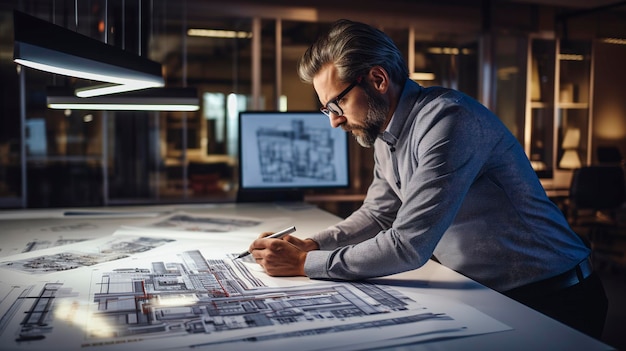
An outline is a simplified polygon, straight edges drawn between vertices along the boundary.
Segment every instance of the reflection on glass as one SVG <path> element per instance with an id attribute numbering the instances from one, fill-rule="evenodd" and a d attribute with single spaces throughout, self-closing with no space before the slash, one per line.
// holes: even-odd
<path id="1" fill-rule="evenodd" d="M 223 150 L 225 126 L 225 102 L 226 98 L 224 93 L 205 92 L 203 96 L 203 106 L 202 108 L 207 125 L 207 136 L 203 140 L 202 145 L 206 145 L 207 154 L 218 153 Z"/>
<path id="2" fill-rule="evenodd" d="M 188 25 L 195 30 L 191 33 L 186 30 L 185 51 L 177 47 L 168 48 L 163 63 L 169 73 L 167 85 L 192 85 L 198 88 L 203 106 L 197 113 L 169 113 L 161 115 L 158 136 L 167 140 L 159 148 L 159 154 L 165 166 L 158 175 L 160 187 L 158 197 L 166 199 L 221 199 L 231 197 L 236 174 L 237 118 L 238 111 L 250 108 L 246 99 L 232 111 L 229 106 L 229 95 L 247 96 L 251 93 L 252 31 L 252 19 L 210 16 L 204 20 Z M 164 25 L 164 32 L 158 32 L 154 39 L 155 43 L 180 36 L 181 27 Z M 167 17 L 181 11 L 173 3 L 171 8 L 164 9 Z M 272 67 L 273 54 L 263 66 Z M 267 28 L 274 28 L 270 22 Z"/>
<path id="3" fill-rule="evenodd" d="M 45 119 L 41 118 L 34 118 L 26 120 L 26 129 L 25 138 L 26 150 L 27 154 L 35 156 L 45 156 L 47 153 L 46 128 Z"/>
<path id="4" fill-rule="evenodd" d="M 529 98 L 530 110 L 530 120 L 525 123 L 530 132 L 529 137 L 525 143 L 526 149 L 534 169 L 540 178 L 549 178 L 553 177 L 554 159 L 554 104 L 552 103 L 554 95 L 555 57 L 555 41 L 551 39 L 542 39 L 532 38 L 531 43 L 531 49 L 529 73 L 530 94 Z"/>
<path id="5" fill-rule="evenodd" d="M 524 113 L 525 101 L 523 97 L 526 87 L 526 80 L 520 68 L 521 64 L 520 59 L 522 55 L 520 42 L 528 40 L 524 37 L 510 36 L 503 35 L 494 42 L 496 73 L 496 77 L 495 92 L 496 96 L 495 113 L 522 144 L 524 139 Z"/>
<path id="6" fill-rule="evenodd" d="M 590 91 L 589 77 L 590 73 L 590 46 L 589 42 L 573 41 L 561 41 L 558 58 L 559 65 L 558 114 L 557 119 L 559 140 L 557 144 L 557 153 L 559 157 L 558 168 L 563 169 L 574 169 L 588 163 L 589 153 L 586 141 L 589 139 L 589 111 Z"/>

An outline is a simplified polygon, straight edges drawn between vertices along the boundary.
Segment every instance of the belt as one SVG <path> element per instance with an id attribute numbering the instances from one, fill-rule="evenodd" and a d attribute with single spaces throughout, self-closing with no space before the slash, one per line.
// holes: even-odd
<path id="1" fill-rule="evenodd" d="M 579 263 L 571 269 L 561 274 L 547 279 L 532 283 L 507 291 L 505 294 L 511 297 L 521 295 L 538 295 L 558 291 L 575 285 L 583 281 L 591 275 L 593 270 L 589 257 Z"/>

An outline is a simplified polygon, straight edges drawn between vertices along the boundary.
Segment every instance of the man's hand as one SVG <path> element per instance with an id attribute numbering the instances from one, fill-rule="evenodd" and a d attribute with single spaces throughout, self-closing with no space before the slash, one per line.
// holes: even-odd
<path id="1" fill-rule="evenodd" d="M 304 265 L 307 251 L 319 249 L 318 243 L 310 239 L 303 240 L 289 235 L 287 235 L 281 239 L 270 239 L 264 238 L 272 233 L 264 233 L 251 244 L 249 250 L 257 263 L 263 266 L 268 275 L 273 276 L 305 276 L 304 269 Z"/>

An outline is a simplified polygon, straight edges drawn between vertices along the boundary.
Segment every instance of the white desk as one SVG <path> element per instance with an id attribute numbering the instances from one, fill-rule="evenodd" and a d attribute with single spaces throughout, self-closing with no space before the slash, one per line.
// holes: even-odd
<path id="1" fill-rule="evenodd" d="M 393 347 L 397 350 L 540 350 L 609 350 L 613 348 L 546 317 L 435 262 L 430 262 L 423 267 L 413 271 L 373 280 L 377 284 L 395 286 L 419 293 L 436 295 L 460 301 L 509 326 L 512 330 L 481 335 L 427 342 L 414 345 Z M 190 213 L 207 214 L 218 216 L 237 216 L 263 218 L 278 218 L 299 228 L 294 235 L 304 237 L 310 233 L 335 223 L 340 219 L 328 213 L 312 207 L 294 207 L 271 204 L 252 204 L 238 205 L 228 204 L 224 205 L 205 205 L 161 206 L 101 209 L 105 211 L 126 211 L 137 216 L 121 216 L 83 215 L 63 216 L 64 210 L 32 210 L 0 212 L 0 259 L 19 253 L 31 240 L 48 238 L 53 241 L 61 236 L 65 239 L 72 239 L 78 236 L 96 238 L 110 235 L 122 225 L 144 223 L 151 213 L 166 212 L 180 210 Z M 14 276 L 0 269 L 0 283 L 10 284 Z M 53 278 L 58 279 L 64 274 L 76 274 L 78 270 L 71 272 L 56 273 Z M 250 235 L 245 241 L 254 239 L 255 235 Z M 281 228 L 263 228 L 273 231 Z M 3 327 L 0 319 L 0 334 Z M 145 217 L 140 212 L 145 210 Z M 32 278 L 39 280 L 41 276 Z M 22 347 L 14 349 L 30 349 Z M 309 278 L 294 278 L 305 280 Z"/>

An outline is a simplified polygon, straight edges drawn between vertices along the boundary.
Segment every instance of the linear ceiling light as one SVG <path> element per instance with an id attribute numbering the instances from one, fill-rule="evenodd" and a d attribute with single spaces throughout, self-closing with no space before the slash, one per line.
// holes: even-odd
<path id="1" fill-rule="evenodd" d="M 429 47 L 426 51 L 431 54 L 435 54 L 456 55 L 469 55 L 473 53 L 471 49 L 466 48 L 448 47 Z"/>
<path id="2" fill-rule="evenodd" d="M 188 36 L 206 37 L 215 38 L 229 38 L 248 39 L 252 37 L 252 32 L 244 31 L 221 30 L 207 29 L 198 29 L 192 28 L 187 31 Z"/>
<path id="3" fill-rule="evenodd" d="M 582 61 L 584 60 L 584 56 L 580 54 L 559 54 L 558 56 L 559 60 L 570 61 Z"/>
<path id="4" fill-rule="evenodd" d="M 622 38 L 604 38 L 600 40 L 605 43 L 611 44 L 626 45 L 626 39 Z"/>
<path id="5" fill-rule="evenodd" d="M 422 72 L 414 72 L 410 74 L 410 78 L 411 80 L 415 80 L 430 81 L 435 80 L 435 75 L 434 73 Z"/>
<path id="6" fill-rule="evenodd" d="M 107 83 L 93 87 L 82 88 L 76 91 L 77 96 L 86 97 L 147 88 L 164 86 L 164 80 L 160 64 L 116 47 L 104 43 L 29 15 L 14 10 L 14 61 L 21 65 L 48 72 Z"/>
<path id="7" fill-rule="evenodd" d="M 149 111 L 197 111 L 199 108 L 199 100 L 196 88 L 152 88 L 120 94 L 112 94 L 108 95 L 84 98 L 76 97 L 71 90 L 65 88 L 49 87 L 47 90 L 47 106 L 52 109 L 88 110 Z"/>

